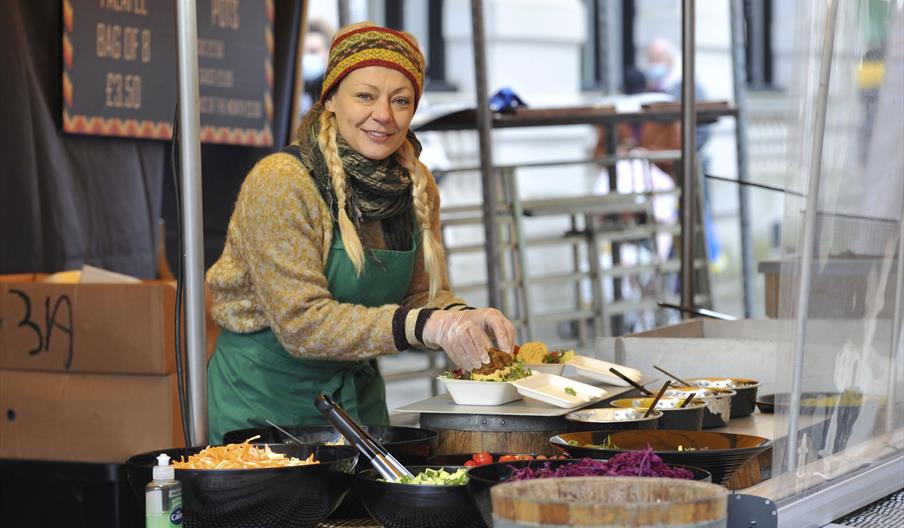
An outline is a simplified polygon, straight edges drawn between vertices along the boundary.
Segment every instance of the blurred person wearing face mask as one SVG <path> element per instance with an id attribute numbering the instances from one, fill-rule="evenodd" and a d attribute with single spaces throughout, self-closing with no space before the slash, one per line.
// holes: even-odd
<path id="1" fill-rule="evenodd" d="M 667 94 L 679 101 L 682 94 L 682 79 L 681 62 L 674 45 L 666 39 L 660 37 L 653 40 L 646 49 L 646 64 L 644 71 L 647 81 L 647 89 Z M 697 125 L 696 130 L 696 148 L 698 155 L 704 201 L 703 210 L 703 219 L 706 237 L 707 253 L 712 269 L 719 272 L 727 266 L 727 256 L 715 234 L 715 229 L 709 199 L 709 181 L 701 175 L 707 173 L 710 160 L 702 151 L 711 134 L 711 125 Z M 696 102 L 706 101 L 707 95 L 699 83 L 694 81 Z M 680 143 L 673 147 L 680 148 Z"/>
<path id="2" fill-rule="evenodd" d="M 423 92 L 425 61 L 412 35 L 364 22 L 341 28 L 333 39 L 320 97 L 305 116 L 293 144 L 259 161 L 244 180 L 231 218 L 223 253 L 206 275 L 214 297 L 211 314 L 223 329 L 208 368 L 209 441 L 219 444 L 225 431 L 263 426 L 267 419 L 279 424 L 310 425 L 327 423 L 312 404 L 318 393 L 328 394 L 361 424 L 389 425 L 384 382 L 375 358 L 413 348 L 443 349 L 452 365 L 469 371 L 490 362 L 489 347 L 512 353 L 515 336 L 513 325 L 496 309 L 469 307 L 450 290 L 441 238 L 439 193 L 433 176 L 418 158 L 422 146 L 409 127 Z"/>
<path id="3" fill-rule="evenodd" d="M 669 93 L 677 98 L 680 94 L 681 86 L 680 68 L 675 68 L 677 53 L 671 43 L 665 39 L 660 37 L 653 40 L 646 49 L 646 65 L 643 72 L 647 82 L 647 88 L 651 91 Z M 678 90 L 677 94 L 672 91 Z"/>
<path id="4" fill-rule="evenodd" d="M 643 70 L 646 80 L 648 90 L 667 94 L 671 96 L 677 101 L 681 99 L 682 85 L 682 76 L 680 59 L 674 45 L 666 39 L 660 37 L 653 40 L 648 46 L 645 53 L 646 65 Z M 709 138 L 710 132 L 708 126 L 697 126 L 697 150 L 700 151 Z M 700 83 L 694 82 L 696 102 L 704 101 L 708 98 Z"/>
<path id="5" fill-rule="evenodd" d="M 302 61 L 302 72 L 304 84 L 301 107 L 301 114 L 306 113 L 320 97 L 329 55 L 330 41 L 333 31 L 327 23 L 321 20 L 311 20 L 304 38 Z"/>

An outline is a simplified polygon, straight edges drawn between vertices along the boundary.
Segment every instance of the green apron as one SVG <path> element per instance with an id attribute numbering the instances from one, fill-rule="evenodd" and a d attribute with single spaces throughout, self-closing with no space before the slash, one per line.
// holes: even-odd
<path id="1" fill-rule="evenodd" d="M 270 328 L 248 334 L 237 334 L 223 329 L 217 341 L 216 350 L 208 367 L 208 406 L 209 444 L 221 444 L 224 433 L 237 429 L 265 426 L 267 420 L 283 425 L 317 425 L 327 423 L 313 405 L 315 396 L 323 392 L 342 405 L 349 415 L 360 423 L 370 425 L 389 425 L 389 419 L 385 396 L 385 386 L 375 359 L 363 361 L 341 361 L 300 359 L 289 354 L 277 340 Z M 325 271 L 331 296 L 336 301 L 374 307 L 401 302 L 409 288 L 413 273 L 417 244 L 417 232 L 413 237 L 412 249 L 405 251 L 372 249 L 381 264 L 376 263 L 368 255 L 361 277 L 357 276 L 353 265 L 344 248 L 338 228 L 334 228 L 333 239 Z"/>

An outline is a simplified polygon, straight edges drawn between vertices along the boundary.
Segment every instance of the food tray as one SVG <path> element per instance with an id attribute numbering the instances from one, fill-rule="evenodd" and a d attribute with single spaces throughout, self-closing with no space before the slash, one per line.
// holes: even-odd
<path id="1" fill-rule="evenodd" d="M 520 399 L 521 395 L 510 382 L 494 381 L 464 380 L 455 379 L 439 376 L 438 380 L 443 383 L 446 389 L 457 404 L 481 406 L 496 406 L 504 404 Z"/>
<path id="2" fill-rule="evenodd" d="M 586 404 L 567 409 L 531 402 L 523 399 L 497 406 L 469 405 L 459 405 L 454 402 L 449 394 L 443 394 L 397 408 L 396 412 L 480 415 L 517 416 L 555 417 L 563 416 L 569 412 L 598 403 L 609 398 L 616 398 L 632 390 L 630 387 L 618 387 L 606 386 L 607 394 Z"/>
<path id="3" fill-rule="evenodd" d="M 585 356 L 578 355 L 566 363 L 562 375 L 566 377 L 593 383 L 601 383 L 618 386 L 629 387 L 629 384 L 609 371 L 610 368 L 614 367 L 634 381 L 639 382 L 642 377 L 642 373 L 633 368 Z"/>
<path id="4" fill-rule="evenodd" d="M 524 397 L 558 407 L 567 409 L 579 407 L 601 399 L 607 395 L 606 390 L 589 385 L 564 377 L 551 374 L 537 373 L 529 377 L 512 382 L 518 393 Z M 570 394 L 566 389 L 571 389 L 575 394 Z"/>

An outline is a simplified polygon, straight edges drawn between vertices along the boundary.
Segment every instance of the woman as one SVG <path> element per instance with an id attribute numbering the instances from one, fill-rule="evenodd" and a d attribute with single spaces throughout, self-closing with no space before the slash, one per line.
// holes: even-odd
<path id="1" fill-rule="evenodd" d="M 501 350 L 510 351 L 514 344 L 514 328 L 496 309 L 472 309 L 449 291 L 439 225 L 439 197 L 434 178 L 418 160 L 420 145 L 409 127 L 423 89 L 424 61 L 413 36 L 363 22 L 338 31 L 332 43 L 321 98 L 304 117 L 296 143 L 258 162 L 244 181 L 229 226 L 224 252 L 206 276 L 214 297 L 212 315 L 223 329 L 208 371 L 209 442 L 219 444 L 225 431 L 261 425 L 268 419 L 281 424 L 324 424 L 312 401 L 320 391 L 333 396 L 352 417 L 365 424 L 384 425 L 389 423 L 384 384 L 374 358 L 415 347 L 443 349 L 456 366 L 469 370 L 487 362 L 491 336 Z"/>

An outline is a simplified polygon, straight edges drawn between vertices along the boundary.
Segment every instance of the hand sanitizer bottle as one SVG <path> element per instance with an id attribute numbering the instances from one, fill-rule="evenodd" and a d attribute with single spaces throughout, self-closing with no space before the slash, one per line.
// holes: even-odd
<path id="1" fill-rule="evenodd" d="M 182 525 L 182 490 L 181 483 L 174 479 L 174 468 L 169 463 L 170 457 L 165 454 L 161 454 L 157 457 L 158 465 L 153 467 L 153 480 L 146 485 L 146 528 L 168 528 Z"/>

